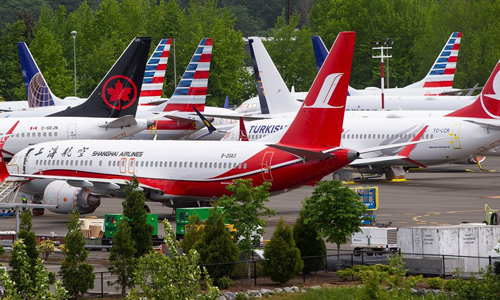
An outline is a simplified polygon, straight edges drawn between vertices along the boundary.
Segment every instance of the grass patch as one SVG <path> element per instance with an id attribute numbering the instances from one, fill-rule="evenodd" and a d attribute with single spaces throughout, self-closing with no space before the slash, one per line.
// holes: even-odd
<path id="1" fill-rule="evenodd" d="M 328 300 L 332 299 L 339 300 L 352 300 L 356 299 L 357 287 L 342 287 L 340 288 L 324 288 L 317 290 L 310 290 L 305 293 L 300 292 L 296 293 L 278 294 L 270 299 L 282 299 L 305 300 Z"/>

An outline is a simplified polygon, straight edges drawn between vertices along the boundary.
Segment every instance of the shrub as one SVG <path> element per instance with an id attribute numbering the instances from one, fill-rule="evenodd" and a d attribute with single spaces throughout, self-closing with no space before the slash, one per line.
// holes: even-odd
<path id="1" fill-rule="evenodd" d="M 430 288 L 435 289 L 442 289 L 444 284 L 443 279 L 442 279 L 438 277 L 434 277 L 430 278 L 427 278 L 426 281 Z"/>
<path id="2" fill-rule="evenodd" d="M 43 240 L 45 241 L 41 241 L 38 245 L 38 248 L 41 254 L 43 254 L 43 259 L 46 260 L 47 260 L 50 254 L 54 252 L 54 241 L 50 240 Z"/>
<path id="3" fill-rule="evenodd" d="M 243 279 L 248 278 L 248 267 L 246 263 L 238 263 L 235 269 L 232 274 L 231 278 L 234 279 Z M 255 267 L 256 271 L 255 273 L 254 266 L 252 263 L 250 270 L 250 276 L 251 278 L 264 276 L 264 272 L 262 263 L 257 261 Z"/>
<path id="4" fill-rule="evenodd" d="M 0 255 L 4 255 L 6 252 L 3 246 L 1 244 L 0 246 Z"/>
<path id="5" fill-rule="evenodd" d="M 455 279 L 450 279 L 448 280 L 443 280 L 443 289 L 448 290 L 448 291 L 452 290 L 453 287 L 456 281 Z"/>
<path id="6" fill-rule="evenodd" d="M 315 272 L 324 268 L 325 262 L 325 257 L 303 258 L 310 256 L 326 256 L 326 246 L 324 240 L 319 235 L 319 233 L 312 223 L 306 224 L 304 223 L 306 216 L 305 209 L 301 210 L 298 218 L 293 228 L 293 234 L 297 249 L 299 249 L 304 261 L 304 267 L 302 271 L 307 274 L 311 272 Z"/>
<path id="7" fill-rule="evenodd" d="M 347 269 L 343 270 L 337 270 L 336 273 L 339 278 L 343 281 L 353 280 L 357 280 L 360 279 L 357 272 L 352 269 Z"/>
<path id="8" fill-rule="evenodd" d="M 285 224 L 283 219 L 280 219 L 271 239 L 265 248 L 264 253 L 264 257 L 267 259 L 263 262 L 264 266 L 264 272 L 270 277 L 273 282 L 277 282 L 282 284 L 285 283 L 297 275 L 303 268 L 303 262 L 300 256 L 300 251 L 296 248 L 291 227 Z"/>
<path id="9" fill-rule="evenodd" d="M 221 289 L 228 289 L 232 284 L 232 280 L 228 277 L 226 276 L 224 276 L 218 280 L 218 287 Z"/>

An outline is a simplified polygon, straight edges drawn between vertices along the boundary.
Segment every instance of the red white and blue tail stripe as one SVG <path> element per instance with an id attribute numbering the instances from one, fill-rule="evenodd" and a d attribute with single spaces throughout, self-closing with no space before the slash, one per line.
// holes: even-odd
<path id="1" fill-rule="evenodd" d="M 173 94 L 164 107 L 163 111 L 182 111 L 193 112 L 193 106 L 200 111 L 204 111 L 207 92 L 208 81 L 213 42 L 211 38 L 204 38 L 201 41 L 186 70 Z"/>
<path id="2" fill-rule="evenodd" d="M 140 95 L 140 103 L 143 104 L 159 101 L 161 97 L 162 91 L 168 59 L 171 43 L 171 39 L 162 39 L 157 46 L 155 50 L 147 63 L 143 81 L 142 89 Z"/>
<path id="3" fill-rule="evenodd" d="M 456 69 L 456 66 L 458 55 L 461 39 L 461 32 L 453 32 L 448 41 L 442 50 L 439 56 L 436 60 L 431 69 L 427 75 L 424 79 L 424 83 L 423 85 L 424 89 L 431 91 L 432 88 L 438 88 L 440 89 L 447 88 L 451 89 L 453 84 L 454 77 Z"/>

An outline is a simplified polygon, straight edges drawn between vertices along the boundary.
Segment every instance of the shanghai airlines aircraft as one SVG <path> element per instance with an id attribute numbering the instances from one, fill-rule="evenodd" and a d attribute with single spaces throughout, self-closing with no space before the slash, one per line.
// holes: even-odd
<path id="1" fill-rule="evenodd" d="M 152 123 L 145 120 L 136 120 L 134 116 L 137 109 L 138 101 L 137 97 L 141 90 L 142 80 L 151 39 L 141 37 L 133 40 L 100 84 L 89 97 L 87 101 L 82 104 L 47 117 L 19 118 L 6 118 L 0 119 L 0 135 L 5 135 L 8 129 L 16 126 L 11 138 L 6 141 L 2 151 L 9 157 L 30 145 L 43 142 L 70 139 L 120 139 L 134 134 L 148 128 Z M 58 151 L 57 147 L 52 149 L 53 155 Z"/>
<path id="2" fill-rule="evenodd" d="M 87 99 L 75 97 L 67 97 L 64 99 L 60 99 L 52 93 L 27 46 L 25 42 L 18 42 L 17 46 L 20 59 L 23 78 L 28 101 L 10 101 L 0 103 L 0 110 L 6 111 L 23 110 L 29 110 L 37 107 L 36 116 L 42 116 L 59 111 L 68 107 L 80 104 Z M 140 105 L 148 105 L 160 101 L 163 83 L 165 75 L 170 47 L 171 39 L 162 39 L 151 56 L 146 66 L 139 102 Z M 25 117 L 26 113 L 19 115 L 11 112 L 4 115 L 11 117 Z M 46 110 L 38 110 L 43 107 Z M 35 114 L 30 114 L 30 116 L 35 116 Z"/>
<path id="3" fill-rule="evenodd" d="M 139 142 L 122 140 L 99 143 L 84 140 L 51 142 L 31 146 L 19 152 L 8 165 L 11 176 L 30 179 L 22 187 L 23 192 L 37 195 L 44 194 L 43 203 L 59 205 L 58 212 L 67 213 L 74 207 L 88 207 L 88 194 L 76 199 L 72 196 L 84 186 L 90 192 L 119 194 L 126 182 L 135 174 L 150 200 L 161 201 L 170 206 L 185 206 L 201 199 L 210 199 L 228 194 L 226 187 L 234 179 L 252 179 L 255 186 L 267 181 L 272 182 L 271 193 L 278 193 L 316 182 L 331 172 L 348 164 L 358 157 L 358 152 L 340 147 L 343 117 L 355 39 L 355 32 L 342 32 L 338 36 L 303 105 L 293 122 L 277 143 L 253 142 L 228 142 L 222 147 L 219 141 L 145 141 Z M 83 155 L 62 156 L 63 152 L 69 148 Z M 60 150 L 50 155 L 56 146 Z M 93 210 L 81 209 L 82 214 Z"/>

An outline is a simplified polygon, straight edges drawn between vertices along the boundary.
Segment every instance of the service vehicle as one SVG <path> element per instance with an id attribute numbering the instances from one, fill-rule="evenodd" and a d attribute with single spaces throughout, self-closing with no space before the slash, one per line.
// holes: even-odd
<path id="1" fill-rule="evenodd" d="M 354 233 L 351 237 L 351 247 L 354 247 L 354 255 L 360 255 L 362 252 L 367 251 L 367 255 L 371 256 L 375 253 L 380 254 L 387 251 L 391 251 L 395 252 L 398 248 L 397 237 L 398 228 L 394 227 L 384 227 L 366 226 L 361 227 L 361 232 Z"/>

